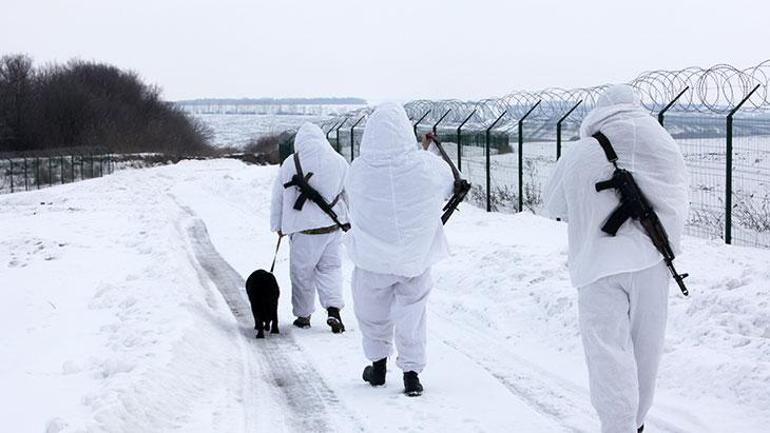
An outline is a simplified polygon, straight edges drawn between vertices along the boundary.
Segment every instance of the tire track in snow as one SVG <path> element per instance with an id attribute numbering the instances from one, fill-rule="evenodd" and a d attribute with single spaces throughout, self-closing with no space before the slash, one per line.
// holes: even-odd
<path id="1" fill-rule="evenodd" d="M 436 331 L 431 332 L 444 344 L 462 353 L 491 375 L 512 393 L 526 402 L 538 412 L 559 422 L 575 433 L 591 433 L 599 427 L 598 418 L 589 414 L 594 414 L 594 410 L 590 403 L 588 391 L 536 365 L 501 346 L 500 342 L 475 329 L 457 326 L 453 320 L 436 313 L 432 313 L 442 324 L 442 332 Z M 647 420 L 648 427 L 655 427 L 659 430 L 670 433 L 687 433 L 688 431 L 670 422 L 649 414 Z M 450 333 L 447 328 L 452 328 Z"/>
<path id="2" fill-rule="evenodd" d="M 334 391 L 330 389 L 313 365 L 309 362 L 302 349 L 295 341 L 288 326 L 284 325 L 279 336 L 272 336 L 260 341 L 254 339 L 253 328 L 253 320 L 248 302 L 242 290 L 245 283 L 243 277 L 226 262 L 216 250 L 210 239 L 204 222 L 188 208 L 180 205 L 191 218 L 187 231 L 197 263 L 221 293 L 235 318 L 241 326 L 241 330 L 248 343 L 254 347 L 254 351 L 263 359 L 271 385 L 283 401 L 287 410 L 284 416 L 287 425 L 292 426 L 292 431 L 303 432 L 365 431 L 362 425 L 341 403 Z M 264 408 L 252 408 L 259 411 Z M 251 408 L 246 408 L 247 413 Z"/>
<path id="3" fill-rule="evenodd" d="M 543 373 L 535 370 L 526 362 L 502 350 L 505 356 L 501 356 L 501 347 L 499 343 L 477 335 L 456 325 L 449 319 L 435 313 L 432 313 L 442 325 L 430 332 L 443 344 L 464 355 L 516 396 L 540 414 L 557 422 L 574 433 L 591 433 L 591 429 L 581 427 L 591 423 L 584 411 L 575 410 L 574 394 L 554 385 L 542 377 Z M 575 414 L 584 419 L 577 420 L 573 419 Z M 453 328 L 450 333 L 448 328 Z"/>

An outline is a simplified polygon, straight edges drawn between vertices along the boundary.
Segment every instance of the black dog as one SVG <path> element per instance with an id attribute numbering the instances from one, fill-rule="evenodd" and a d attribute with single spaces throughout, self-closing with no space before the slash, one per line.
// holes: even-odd
<path id="1" fill-rule="evenodd" d="M 256 338 L 264 338 L 264 331 L 269 329 L 272 334 L 279 334 L 277 313 L 279 294 L 279 286 L 273 274 L 261 269 L 252 273 L 248 278 L 246 282 L 246 290 L 251 307 L 255 322 L 255 328 L 257 332 Z"/>

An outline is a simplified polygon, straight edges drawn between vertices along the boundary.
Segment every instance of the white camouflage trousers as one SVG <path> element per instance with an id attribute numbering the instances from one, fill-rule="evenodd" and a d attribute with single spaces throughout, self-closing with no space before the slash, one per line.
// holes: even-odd
<path id="1" fill-rule="evenodd" d="M 669 275 L 666 266 L 662 263 L 640 271 L 609 276 L 579 289 L 579 324 L 588 367 L 591 399 L 600 419 L 603 433 L 635 433 L 644 422 L 645 417 L 652 404 L 657 372 L 663 348 L 667 314 Z"/>
<path id="2" fill-rule="evenodd" d="M 299 233 L 290 234 L 291 247 L 290 254 L 290 276 L 292 288 L 292 298 L 293 314 L 297 317 L 308 317 L 315 311 L 315 293 L 317 292 L 321 306 L 325 309 L 330 307 L 343 308 L 341 260 L 341 244 L 342 232 L 338 230 L 332 233 L 311 235 Z"/>
<path id="3" fill-rule="evenodd" d="M 398 353 L 397 364 L 403 371 L 421 372 L 426 364 L 426 305 L 429 293 L 432 287 L 430 268 L 421 275 L 413 278 L 370 272 L 356 267 L 353 272 L 352 281 L 352 290 L 355 312 L 363 338 L 363 349 L 367 359 L 374 361 L 387 357 L 392 353 L 392 343 L 395 330 L 395 342 Z"/>

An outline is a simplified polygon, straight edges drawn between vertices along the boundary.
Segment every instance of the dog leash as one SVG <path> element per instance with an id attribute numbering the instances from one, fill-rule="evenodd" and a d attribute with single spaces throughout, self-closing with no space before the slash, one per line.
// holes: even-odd
<path id="1" fill-rule="evenodd" d="M 275 252 L 274 256 L 270 270 L 271 273 L 273 273 L 274 269 L 281 242 L 283 236 L 279 236 L 277 243 Z"/>

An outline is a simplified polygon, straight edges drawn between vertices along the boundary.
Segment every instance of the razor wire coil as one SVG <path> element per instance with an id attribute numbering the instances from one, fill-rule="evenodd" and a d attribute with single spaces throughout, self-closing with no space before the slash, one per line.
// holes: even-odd
<path id="1" fill-rule="evenodd" d="M 767 89 L 770 78 L 770 59 L 757 65 L 743 69 L 725 64 L 718 64 L 707 68 L 691 67 L 678 70 L 656 70 L 644 72 L 628 83 L 636 89 L 643 105 L 652 114 L 657 114 L 683 91 L 687 89 L 670 109 L 673 113 L 726 114 L 738 104 L 759 84 L 759 88 L 747 101 L 741 110 L 751 112 L 770 111 L 770 94 Z M 581 100 L 571 119 L 582 119 L 595 105 L 600 95 L 609 85 L 603 84 L 597 86 L 571 89 L 549 88 L 537 91 L 514 91 L 501 97 L 470 101 L 454 99 L 431 100 L 427 99 L 412 100 L 403 105 L 411 120 L 415 121 L 428 113 L 419 125 L 431 126 L 446 114 L 441 123 L 441 127 L 456 127 L 472 113 L 468 126 L 479 128 L 488 125 L 500 116 L 505 114 L 495 128 L 503 130 L 512 128 L 525 113 L 539 101 L 539 105 L 527 119 L 545 122 L 556 122 Z M 326 123 L 327 129 L 344 122 L 348 126 L 357 119 L 370 113 L 372 108 L 366 107 L 339 116 Z"/>

